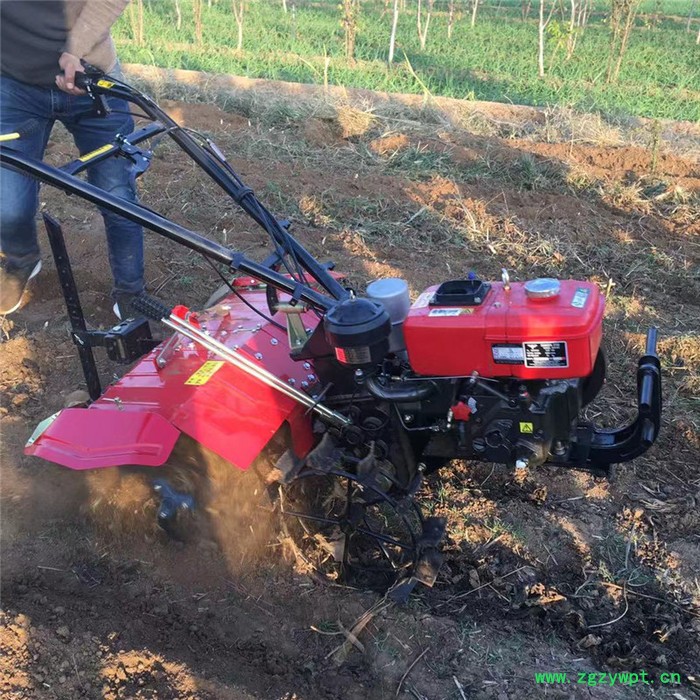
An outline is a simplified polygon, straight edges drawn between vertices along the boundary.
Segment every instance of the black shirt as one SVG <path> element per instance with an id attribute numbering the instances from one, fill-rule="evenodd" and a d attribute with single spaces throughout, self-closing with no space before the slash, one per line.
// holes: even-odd
<path id="1" fill-rule="evenodd" d="M 60 71 L 58 60 L 65 47 L 68 34 L 65 15 L 64 0 L 0 0 L 0 74 L 27 83 L 46 87 L 55 85 L 55 77 Z"/>

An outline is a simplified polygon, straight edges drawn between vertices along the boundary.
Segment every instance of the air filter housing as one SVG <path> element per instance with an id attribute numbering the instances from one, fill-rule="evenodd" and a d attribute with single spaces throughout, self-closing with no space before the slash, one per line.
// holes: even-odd
<path id="1" fill-rule="evenodd" d="M 324 329 L 327 341 L 333 348 L 337 359 L 341 364 L 357 368 L 375 365 L 383 359 L 389 350 L 389 337 L 392 329 L 390 316 L 381 303 L 364 298 L 351 297 L 340 302 L 325 314 Z"/>

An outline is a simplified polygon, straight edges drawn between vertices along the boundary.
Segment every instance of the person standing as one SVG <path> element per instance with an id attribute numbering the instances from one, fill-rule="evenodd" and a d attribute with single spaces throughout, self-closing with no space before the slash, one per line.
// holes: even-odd
<path id="1" fill-rule="evenodd" d="M 75 74 L 83 70 L 81 59 L 109 73 L 120 71 L 110 31 L 130 0 L 0 0 L 0 134 L 19 132 L 21 137 L 7 144 L 36 159 L 42 159 L 54 124 L 59 120 L 71 134 L 82 155 L 113 141 L 116 135 L 132 133 L 134 125 L 125 100 L 107 96 L 109 114 L 105 117 L 96 116 L 92 99 L 76 87 Z M 9 314 L 19 308 L 28 283 L 42 268 L 35 219 L 38 207 L 39 182 L 7 168 L 0 168 L 0 314 Z M 130 297 L 143 291 L 144 281 L 143 231 L 140 226 L 106 210 L 102 210 L 114 283 L 112 293 L 115 314 L 121 318 Z M 121 158 L 110 158 L 88 168 L 88 179 L 93 185 L 130 201 L 136 201 L 136 191 L 128 160 Z"/>

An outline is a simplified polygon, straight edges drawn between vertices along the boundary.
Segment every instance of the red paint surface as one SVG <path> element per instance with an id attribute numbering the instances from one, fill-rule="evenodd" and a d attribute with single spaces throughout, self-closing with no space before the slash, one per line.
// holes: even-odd
<path id="1" fill-rule="evenodd" d="M 114 466 L 118 464 L 152 464 L 153 442 L 157 443 L 158 426 L 162 427 L 162 444 L 170 453 L 172 431 L 184 433 L 241 469 L 247 469 L 286 420 L 290 424 L 293 449 L 298 456 L 304 456 L 314 444 L 310 419 L 305 407 L 229 364 L 225 364 L 200 386 L 186 385 L 187 379 L 207 361 L 221 359 L 180 335 L 163 368 L 158 367 L 156 361 L 164 346 L 160 346 L 138 362 L 130 372 L 108 388 L 100 398 L 86 409 L 71 409 L 68 420 L 61 415 L 27 452 L 74 469 Z M 233 295 L 211 309 L 196 314 L 201 328 L 229 347 L 238 348 L 241 353 L 285 381 L 293 379 L 298 389 L 315 371 L 290 358 L 286 332 L 270 325 Z M 125 429 L 129 427 L 136 431 L 144 416 L 156 416 L 165 420 L 149 423 L 148 447 L 130 434 L 127 441 Z M 250 303 L 267 313 L 264 289 L 242 290 Z M 308 328 L 313 328 L 319 321 L 312 312 L 302 316 Z M 127 425 L 122 416 L 136 413 L 140 417 Z M 284 317 L 279 313 L 278 322 L 284 324 Z M 86 427 L 80 430 L 81 419 Z"/>
<path id="2" fill-rule="evenodd" d="M 36 442 L 25 449 L 26 453 L 78 470 L 137 463 L 144 466 L 161 466 L 167 459 L 181 432 L 161 416 L 155 413 L 143 411 L 113 411 L 109 413 L 76 408 L 62 410 Z"/>
<path id="3" fill-rule="evenodd" d="M 494 283 L 481 306 L 468 307 L 458 316 L 430 316 L 431 309 L 444 308 L 427 305 L 427 297 L 436 291 L 437 286 L 430 287 L 413 306 L 404 325 L 404 335 L 410 362 L 415 372 L 425 375 L 450 376 L 468 376 L 475 371 L 482 376 L 491 377 L 513 376 L 523 379 L 558 379 L 584 377 L 591 373 L 601 341 L 604 298 L 594 283 L 563 279 L 559 296 L 551 299 L 528 299 L 521 283 L 512 283 L 510 290 L 505 290 L 502 283 Z M 567 342 L 568 368 L 552 367 L 533 368 L 520 364 L 496 364 L 491 349 L 494 344 L 521 344 L 527 342 L 547 342 L 562 341 Z M 583 309 L 571 305 L 575 292 L 582 287 L 590 291 Z"/>

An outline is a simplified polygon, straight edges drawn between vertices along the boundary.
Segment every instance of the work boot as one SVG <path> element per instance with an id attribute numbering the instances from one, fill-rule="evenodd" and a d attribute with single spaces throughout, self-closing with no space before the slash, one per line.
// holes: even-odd
<path id="1" fill-rule="evenodd" d="M 5 315 L 10 314 L 17 310 L 20 306 L 29 281 L 40 272 L 42 265 L 41 260 L 19 267 L 10 267 L 5 260 L 0 260 L 0 315 Z"/>

